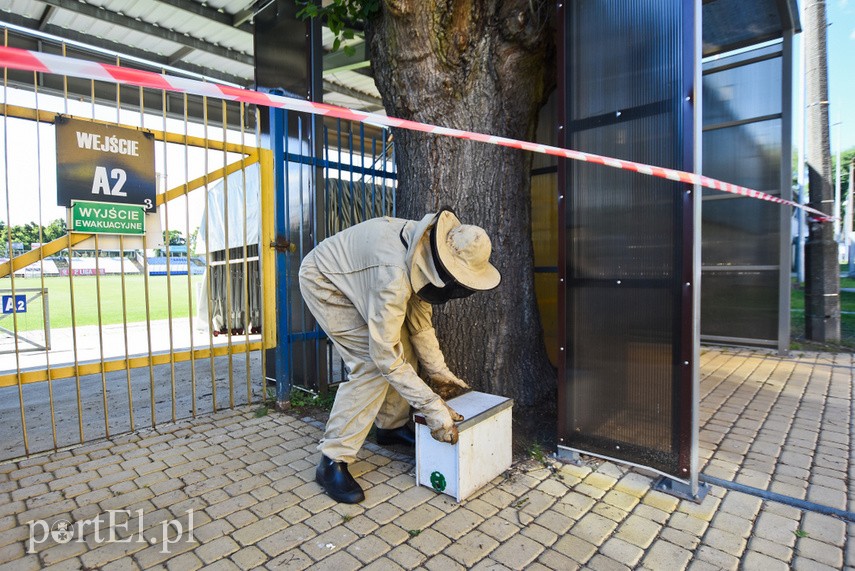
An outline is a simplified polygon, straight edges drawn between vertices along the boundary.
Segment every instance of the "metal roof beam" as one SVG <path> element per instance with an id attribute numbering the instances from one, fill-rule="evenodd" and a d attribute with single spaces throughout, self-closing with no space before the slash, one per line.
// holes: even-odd
<path id="1" fill-rule="evenodd" d="M 334 83 L 328 80 L 323 80 L 323 90 L 348 96 L 373 106 L 380 110 L 384 109 L 384 107 L 381 99 L 349 87 Z"/>
<path id="2" fill-rule="evenodd" d="M 224 47 L 215 45 L 179 32 L 138 20 L 95 6 L 72 0 L 42 0 L 45 4 L 80 14 L 152 36 L 157 37 L 248 65 L 254 65 L 254 58 L 250 55 Z"/>
<path id="3" fill-rule="evenodd" d="M 333 52 L 328 53 L 323 56 L 323 73 L 326 74 L 344 71 L 353 70 L 370 66 L 370 62 L 367 55 L 365 42 L 351 46 L 355 49 L 353 56 L 348 56 L 343 49 Z"/>
<path id="4" fill-rule="evenodd" d="M 166 57 L 126 45 L 113 42 L 51 24 L 47 24 L 42 31 L 49 34 L 96 48 L 149 61 L 153 64 L 166 66 L 171 65 Z M 241 77 L 196 65 L 181 62 L 176 66 L 185 71 L 238 85 L 248 85 L 252 83 L 252 79 Z M 38 29 L 39 20 L 22 17 L 16 14 L 4 13 L 0 17 L 4 22 L 31 29 Z M 19 38 L 27 42 L 32 42 L 32 45 L 27 45 L 27 49 L 37 49 L 37 40 L 33 37 L 18 35 L 10 31 L 10 37 Z M 20 40 L 13 45 L 21 48 Z"/>
<path id="5" fill-rule="evenodd" d="M 45 9 L 38 23 L 38 31 L 45 31 L 45 27 L 48 25 L 50 20 L 55 13 L 57 9 L 56 7 L 48 5 Z"/>
<path id="6" fill-rule="evenodd" d="M 778 7 L 781 18 L 782 28 L 785 30 L 793 30 L 795 34 L 802 32 L 798 6 L 796 0 L 777 0 Z"/>
<path id="7" fill-rule="evenodd" d="M 157 0 L 157 1 L 222 24 L 228 26 L 238 29 L 251 34 L 253 31 L 252 26 L 246 23 L 248 19 L 242 19 L 237 15 L 232 15 L 224 11 L 218 9 L 214 9 L 207 6 L 191 0 Z"/>
<path id="8" fill-rule="evenodd" d="M 172 54 L 166 58 L 169 66 L 173 66 L 177 63 L 196 50 L 190 47 L 184 46 L 176 51 Z"/>

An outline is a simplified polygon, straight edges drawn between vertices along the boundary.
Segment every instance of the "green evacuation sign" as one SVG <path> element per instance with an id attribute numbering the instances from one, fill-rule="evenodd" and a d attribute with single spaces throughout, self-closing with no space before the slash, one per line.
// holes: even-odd
<path id="1" fill-rule="evenodd" d="M 145 233 L 144 223 L 145 211 L 142 205 L 131 205 L 116 203 L 106 203 L 83 201 L 74 201 L 72 205 L 72 232 L 133 235 L 141 235 Z"/>

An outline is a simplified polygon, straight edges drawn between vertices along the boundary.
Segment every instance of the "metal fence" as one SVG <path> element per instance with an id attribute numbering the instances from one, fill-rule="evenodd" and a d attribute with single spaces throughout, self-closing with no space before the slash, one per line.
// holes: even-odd
<path id="1" fill-rule="evenodd" d="M 284 222 L 277 227 L 277 237 L 294 250 L 279 259 L 277 270 L 284 310 L 279 312 L 279 331 L 283 339 L 277 354 L 278 367 L 289 380 L 288 386 L 313 393 L 325 393 L 330 386 L 346 380 L 346 369 L 301 299 L 298 284 L 299 261 L 322 239 L 350 226 L 374 217 L 395 215 L 396 178 L 394 149 L 390 130 L 337 119 L 320 120 L 296 112 L 272 112 L 270 127 L 274 153 L 283 155 L 286 173 L 276 191 L 278 219 Z M 287 400 L 288 394 L 277 394 L 279 401 Z"/>
<path id="2" fill-rule="evenodd" d="M 262 127 L 269 110 L 218 99 L 60 76 L 5 70 L 2 89 L 0 242 L 8 257 L 0 259 L 0 287 L 13 302 L 4 323 L 10 351 L 0 355 L 1 460 L 64 447 L 248 403 L 269 404 L 274 395 L 270 371 L 283 358 L 291 386 L 321 393 L 346 378 L 345 368 L 301 301 L 295 277 L 301 258 L 324 237 L 369 218 L 395 214 L 395 158 L 390 130 L 339 120 L 322 121 L 295 113 L 282 115 L 281 143 L 259 148 Z M 65 174 L 81 167 L 80 161 L 65 164 L 69 148 L 86 143 L 80 134 L 58 136 L 57 125 L 81 125 L 106 134 L 131 131 L 152 140 L 155 187 L 145 215 L 145 231 L 140 235 L 111 235 L 75 231 Z M 102 167 L 91 187 L 97 203 L 136 188 L 108 167 Z M 40 50 L 123 65 L 122 58 L 59 40 L 41 42 Z M 30 289 L 46 292 L 22 311 L 15 303 Z M 23 31 L 4 29 L 4 45 L 19 45 Z M 287 293 L 279 297 L 280 313 L 273 307 L 277 289 Z M 277 184 L 278 168 L 286 175 Z M 135 60 L 130 67 L 146 69 Z"/>
<path id="3" fill-rule="evenodd" d="M 0 288 L 14 301 L 4 324 L 13 349 L 0 357 L 0 460 L 103 438 L 239 405 L 267 401 L 269 394 L 265 379 L 265 350 L 276 346 L 271 292 L 274 288 L 273 250 L 262 246 L 273 242 L 272 191 L 272 152 L 258 148 L 258 112 L 253 106 L 149 89 L 126 87 L 53 75 L 5 71 L 2 84 L 0 230 L 8 258 L 0 262 Z M 57 181 L 57 148 L 56 123 L 74 118 L 86 125 L 142 133 L 153 140 L 157 186 L 155 199 L 145 217 L 145 233 L 140 236 L 69 232 L 73 219 L 57 197 L 68 189 Z M 71 44 L 43 42 L 42 50 L 123 64 L 117 56 L 84 52 Z M 45 303 L 18 307 L 14 300 L 34 289 L 46 292 Z M 107 169 L 98 201 L 121 179 Z M 34 336 L 51 340 L 38 349 L 22 340 Z M 15 45 L 17 32 L 4 30 L 4 45 Z M 190 269 L 204 268 L 202 276 Z"/>

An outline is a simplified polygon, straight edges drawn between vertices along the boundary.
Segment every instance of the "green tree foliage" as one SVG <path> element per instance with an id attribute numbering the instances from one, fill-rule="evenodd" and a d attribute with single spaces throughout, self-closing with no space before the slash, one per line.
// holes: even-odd
<path id="1" fill-rule="evenodd" d="M 844 197 L 848 196 L 850 169 L 850 165 L 855 159 L 855 148 L 851 148 L 841 153 L 841 170 L 840 174 L 841 182 L 841 188 L 842 196 Z M 835 154 L 832 158 L 832 170 L 834 179 L 836 185 L 836 173 L 837 155 Z"/>
<path id="2" fill-rule="evenodd" d="M 169 244 L 170 246 L 177 245 L 185 245 L 186 241 L 182 234 L 180 230 L 171 230 L 163 232 L 163 236 L 164 242 Z"/>
<path id="3" fill-rule="evenodd" d="M 4 222 L 0 221 L 0 239 L 2 239 L 2 243 L 0 243 L 0 251 L 4 255 L 8 255 L 9 246 L 9 242 L 15 243 L 18 242 L 23 243 L 23 250 L 29 250 L 32 244 L 42 243 L 46 243 L 66 235 L 67 231 L 66 223 L 64 219 L 58 218 L 47 225 L 43 227 L 33 222 L 9 227 Z"/>
<path id="4" fill-rule="evenodd" d="M 196 228 L 190 235 L 188 242 L 188 256 L 196 256 L 196 249 L 198 241 L 199 233 L 199 228 Z"/>
<path id="5" fill-rule="evenodd" d="M 336 51 L 342 47 L 342 41 L 354 38 L 354 31 L 353 27 L 355 23 L 364 21 L 377 13 L 380 7 L 380 0 L 334 0 L 324 7 L 309 0 L 297 0 L 297 4 L 302 7 L 296 15 L 301 18 L 321 18 L 335 36 L 332 51 Z M 351 56 L 355 53 L 354 47 L 344 46 L 343 50 L 346 55 Z"/>

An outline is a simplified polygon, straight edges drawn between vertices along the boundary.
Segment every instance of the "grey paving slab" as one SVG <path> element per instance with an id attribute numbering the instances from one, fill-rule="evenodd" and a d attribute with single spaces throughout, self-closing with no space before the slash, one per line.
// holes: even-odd
<path id="1" fill-rule="evenodd" d="M 716 486 L 700 506 L 653 490 L 653 475 L 608 462 L 592 461 L 580 466 L 521 461 L 461 504 L 415 484 L 413 458 L 367 443 L 353 469 L 367 493 L 365 505 L 337 506 L 311 480 L 322 423 L 279 412 L 256 418 L 254 407 L 246 405 L 0 465 L 0 569 L 54 568 L 59 569 L 220 569 L 418 569 L 842 569 L 855 565 L 855 523 Z M 770 352 L 707 347 L 701 357 L 701 470 L 824 505 L 851 509 L 852 355 L 800 354 L 783 359 Z M 69 524 L 70 541 L 48 533 L 59 530 L 60 519 Z"/>

